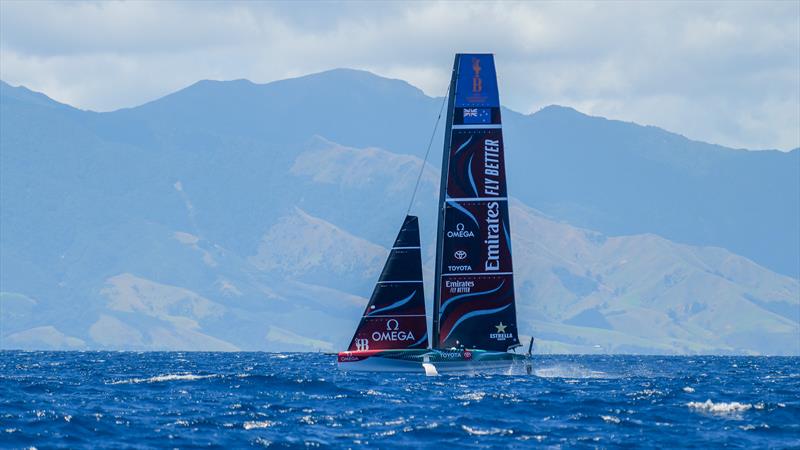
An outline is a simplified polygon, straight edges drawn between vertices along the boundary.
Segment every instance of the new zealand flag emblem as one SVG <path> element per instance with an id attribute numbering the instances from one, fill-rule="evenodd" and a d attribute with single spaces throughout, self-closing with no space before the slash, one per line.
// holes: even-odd
<path id="1" fill-rule="evenodd" d="M 463 108 L 463 124 L 487 124 L 491 122 L 491 108 Z"/>

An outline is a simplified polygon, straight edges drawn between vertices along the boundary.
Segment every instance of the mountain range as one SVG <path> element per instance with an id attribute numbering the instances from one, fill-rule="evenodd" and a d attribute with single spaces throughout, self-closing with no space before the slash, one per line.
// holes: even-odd
<path id="1" fill-rule="evenodd" d="M 346 346 L 409 203 L 418 174 L 423 173 L 411 212 L 420 216 L 427 296 L 430 303 L 441 123 L 428 162 L 422 160 L 442 102 L 406 83 L 360 71 L 342 69 L 271 83 L 203 81 L 144 105 L 106 113 L 79 110 L 22 87 L 0 86 L 0 347 L 33 349 L 338 350 Z M 661 129 L 588 116 L 567 107 L 551 106 L 529 115 L 503 109 L 519 319 L 522 332 L 537 337 L 537 352 L 568 352 L 800 354 L 800 151 L 747 151 L 693 141 Z"/>

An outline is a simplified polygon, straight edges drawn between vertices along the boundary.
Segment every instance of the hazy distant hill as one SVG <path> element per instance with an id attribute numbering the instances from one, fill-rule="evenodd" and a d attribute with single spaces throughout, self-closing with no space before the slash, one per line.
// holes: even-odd
<path id="1" fill-rule="evenodd" d="M 503 110 L 504 131 L 509 150 L 510 188 L 520 199 L 544 212 L 611 235 L 653 232 L 678 242 L 726 247 L 778 272 L 800 279 L 800 148 L 791 152 L 737 150 L 690 140 L 660 129 L 584 115 L 570 108 L 552 106 L 529 116 Z M 336 70 L 262 85 L 243 80 L 226 82 L 202 81 L 176 93 L 135 108 L 97 115 L 97 131 L 110 140 L 128 143 L 147 143 L 152 139 L 183 148 L 192 145 L 204 149 L 221 139 L 252 140 L 259 144 L 294 148 L 314 135 L 357 148 L 372 146 L 422 157 L 442 100 L 426 97 L 420 90 L 402 81 L 381 78 L 364 71 Z M 439 158 L 430 159 L 438 168 Z M 441 143 L 441 133 L 434 142 Z"/>
<path id="2" fill-rule="evenodd" d="M 2 347 L 44 348 L 231 349 L 335 349 L 344 347 L 406 208 L 440 102 L 405 83 L 357 71 L 339 70 L 263 85 L 242 81 L 201 83 L 140 107 L 102 114 L 77 110 L 20 87 L 0 86 L 0 300 L 2 304 Z M 511 192 L 516 197 L 512 220 L 522 330 L 540 336 L 542 351 L 721 352 L 800 353 L 800 289 L 797 281 L 800 152 L 746 152 L 691 141 L 659 129 L 589 117 L 567 108 L 549 107 L 529 117 L 504 110 Z M 421 216 L 429 280 L 440 141 L 438 137 L 414 209 Z"/>

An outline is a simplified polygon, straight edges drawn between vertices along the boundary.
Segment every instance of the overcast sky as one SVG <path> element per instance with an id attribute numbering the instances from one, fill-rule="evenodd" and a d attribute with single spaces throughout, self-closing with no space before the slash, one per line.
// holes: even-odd
<path id="1" fill-rule="evenodd" d="M 454 52 L 495 52 L 503 104 L 522 113 L 532 113 L 549 104 L 567 105 L 590 114 L 662 127 L 696 139 L 734 147 L 791 149 L 800 145 L 800 1 L 694 3 L 690 2 L 444 3 L 328 3 L 98 2 L 76 3 L 18 2 L 0 1 L 0 78 L 14 85 L 23 85 L 80 108 L 104 111 L 141 104 L 203 79 L 248 79 L 260 83 L 340 67 L 365 69 L 384 76 L 404 79 L 435 97 L 445 94 Z"/>

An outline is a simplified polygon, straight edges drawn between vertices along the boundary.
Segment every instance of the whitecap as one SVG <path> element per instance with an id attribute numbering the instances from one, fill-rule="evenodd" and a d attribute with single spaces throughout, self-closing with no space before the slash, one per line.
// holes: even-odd
<path id="1" fill-rule="evenodd" d="M 524 441 L 530 440 L 532 439 L 537 441 L 538 442 L 543 442 L 546 437 L 545 435 L 524 435 L 517 438 Z"/>
<path id="2" fill-rule="evenodd" d="M 299 418 L 300 422 L 305 424 L 312 425 L 316 424 L 318 422 L 310 415 L 306 415 Z"/>
<path id="3" fill-rule="evenodd" d="M 404 424 L 406 421 L 404 418 L 400 417 L 400 418 L 392 420 L 386 421 L 382 424 L 385 426 L 395 426 Z"/>
<path id="4" fill-rule="evenodd" d="M 471 427 L 466 425 L 462 425 L 462 429 L 469 434 L 474 436 L 497 435 L 506 435 L 513 434 L 513 430 L 508 430 L 494 427 L 486 429 L 482 429 L 477 427 Z"/>
<path id="5" fill-rule="evenodd" d="M 428 423 L 416 425 L 414 427 L 415 430 L 430 430 L 435 429 L 439 427 L 439 423 L 435 422 L 432 422 Z"/>
<path id="6" fill-rule="evenodd" d="M 269 427 L 274 425 L 274 422 L 266 420 L 262 421 L 248 421 L 243 424 L 244 429 L 247 430 L 265 428 Z"/>
<path id="7" fill-rule="evenodd" d="M 264 447 L 269 447 L 272 445 L 272 441 L 258 437 L 254 442 Z"/>
<path id="8" fill-rule="evenodd" d="M 148 378 L 135 378 L 128 380 L 124 380 L 114 381 L 108 384 L 116 385 L 119 384 L 129 384 L 152 383 L 172 381 L 193 381 L 201 379 L 205 379 L 215 377 L 215 375 L 205 375 L 183 374 L 169 374 L 165 375 L 160 375 Z"/>
<path id="9" fill-rule="evenodd" d="M 610 423 L 619 424 L 621 421 L 618 417 L 609 415 L 602 415 L 600 416 L 605 422 Z"/>
<path id="10" fill-rule="evenodd" d="M 486 394 L 484 392 L 478 391 L 479 392 L 474 392 L 466 394 L 459 395 L 454 398 L 458 400 L 473 401 L 480 401 L 484 398 Z"/>
<path id="11" fill-rule="evenodd" d="M 536 376 L 546 378 L 570 378 L 574 379 L 591 378 L 613 378 L 605 372 L 592 370 L 577 366 L 555 366 L 553 367 L 537 368 L 534 372 Z"/>
<path id="12" fill-rule="evenodd" d="M 644 398 L 652 396 L 661 395 L 664 393 L 660 391 L 655 389 L 645 389 L 643 390 L 628 394 L 626 395 L 629 396 L 639 398 Z"/>
<path id="13" fill-rule="evenodd" d="M 708 412 L 715 414 L 732 414 L 746 411 L 754 407 L 750 404 L 737 402 L 722 402 L 714 403 L 709 399 L 704 402 L 690 402 L 686 405 L 691 409 L 693 409 Z"/>
<path id="14" fill-rule="evenodd" d="M 758 425 L 747 424 L 747 425 L 740 426 L 738 427 L 742 430 L 747 431 L 759 428 L 764 429 L 768 429 L 770 428 L 768 424 L 764 423 Z"/>
<path id="15" fill-rule="evenodd" d="M 691 393 L 695 392 L 695 389 L 691 387 L 687 386 L 686 386 L 682 388 L 683 391 L 687 393 Z"/>

